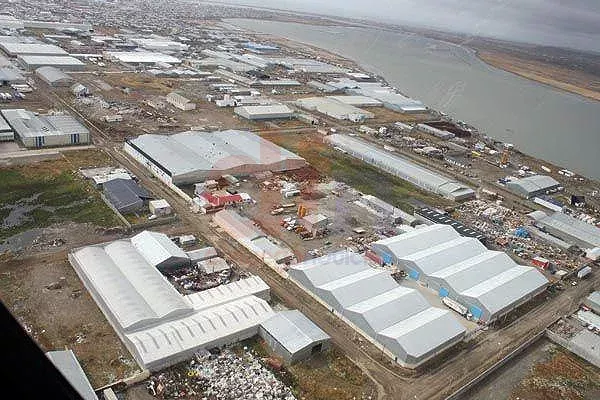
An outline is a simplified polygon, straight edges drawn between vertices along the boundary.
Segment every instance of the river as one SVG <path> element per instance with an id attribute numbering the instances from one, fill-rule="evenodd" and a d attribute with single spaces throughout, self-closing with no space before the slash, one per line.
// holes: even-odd
<path id="1" fill-rule="evenodd" d="M 226 21 L 245 29 L 270 34 L 315 46 L 353 60 L 366 70 L 381 76 L 405 94 L 423 101 L 429 106 L 475 126 L 482 132 L 499 140 L 515 144 L 519 150 L 595 179 L 600 179 L 600 103 L 535 82 L 492 67 L 478 59 L 473 51 L 464 47 L 412 34 L 398 33 L 367 28 L 332 26 L 315 26 L 295 23 L 242 19 Z"/>

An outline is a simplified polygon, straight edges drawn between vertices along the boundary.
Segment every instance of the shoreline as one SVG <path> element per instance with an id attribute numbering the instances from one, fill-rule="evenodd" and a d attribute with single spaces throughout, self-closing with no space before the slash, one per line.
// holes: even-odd
<path id="1" fill-rule="evenodd" d="M 395 27 L 379 26 L 376 22 L 370 23 L 346 22 L 325 17 L 318 21 L 304 21 L 300 19 L 293 18 L 265 19 L 265 21 L 272 21 L 303 24 L 308 26 L 351 27 L 374 29 L 380 29 L 391 32 L 419 35 L 425 38 L 439 41 L 450 45 L 459 46 L 474 53 L 477 59 L 489 66 L 542 85 L 556 89 L 566 93 L 577 95 L 593 101 L 600 101 L 600 76 L 596 76 L 580 71 L 563 67 L 549 63 L 526 59 L 522 57 L 511 55 L 500 50 L 459 43 L 448 38 L 443 38 L 438 35 L 452 35 L 452 33 L 427 34 L 427 32 L 400 26 Z M 576 76 L 581 80 L 586 78 L 595 79 L 598 84 L 598 90 L 592 89 L 584 85 L 572 83 L 565 79 L 560 79 L 555 75 L 563 75 Z M 517 48 L 522 44 L 509 42 L 513 47 Z M 510 59 L 510 62 L 503 62 L 499 58 Z M 523 67 L 522 64 L 529 64 L 530 68 Z M 342 55 L 334 54 L 339 57 L 346 58 Z M 326 50 L 318 48 L 319 52 Z M 258 34 L 262 33 L 253 31 Z"/>

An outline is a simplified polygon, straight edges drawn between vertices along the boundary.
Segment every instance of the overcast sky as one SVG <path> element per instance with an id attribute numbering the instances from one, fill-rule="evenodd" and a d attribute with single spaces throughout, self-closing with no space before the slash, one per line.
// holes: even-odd
<path id="1" fill-rule="evenodd" d="M 479 35 L 483 36 L 541 44 L 563 46 L 600 52 L 600 0 L 225 0 L 226 2 L 305 11 L 349 17 L 364 17 L 386 21 Z"/>

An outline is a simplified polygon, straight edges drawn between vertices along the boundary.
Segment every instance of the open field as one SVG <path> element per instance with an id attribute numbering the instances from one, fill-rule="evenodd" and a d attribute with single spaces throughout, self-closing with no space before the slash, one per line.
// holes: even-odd
<path id="1" fill-rule="evenodd" d="M 403 180 L 383 172 L 375 167 L 366 164 L 359 160 L 346 156 L 323 143 L 321 138 L 318 134 L 262 133 L 263 137 L 287 149 L 300 155 L 320 173 L 337 181 L 343 182 L 366 194 L 371 194 L 381 198 L 411 213 L 416 201 L 440 207 L 450 204 L 449 202 L 433 194 L 426 192 Z"/>
<path id="2" fill-rule="evenodd" d="M 90 223 L 102 227 L 110 227 L 120 225 L 113 213 L 102 201 L 97 190 L 76 174 L 78 167 L 108 165 L 110 160 L 105 152 L 97 150 L 84 150 L 64 153 L 62 159 L 42 162 L 0 170 L 0 216 L 3 222 L 0 228 L 0 241 L 32 228 L 43 228 L 55 223 L 70 221 L 81 223 Z"/>
<path id="3" fill-rule="evenodd" d="M 0 267 L 0 299 L 37 342 L 43 351 L 58 350 L 68 347 L 74 351 L 88 377 L 93 387 L 105 385 L 118 379 L 132 375 L 137 370 L 137 366 L 114 332 L 110 325 L 96 305 L 68 262 L 66 251 L 60 251 L 56 253 L 6 261 Z M 52 284 L 59 284 L 53 288 L 47 288 Z"/>

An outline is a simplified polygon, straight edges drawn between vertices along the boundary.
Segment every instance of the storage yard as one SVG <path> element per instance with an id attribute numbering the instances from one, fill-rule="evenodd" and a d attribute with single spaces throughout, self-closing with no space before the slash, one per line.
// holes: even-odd
<path id="1" fill-rule="evenodd" d="M 597 296 L 585 297 L 598 288 L 597 260 L 600 256 L 600 189 L 596 182 L 520 153 L 511 144 L 495 142 L 468 124 L 448 118 L 346 60 L 293 43 L 235 29 L 219 19 L 196 15 L 200 6 L 176 3 L 163 15 L 151 4 L 127 23 L 92 4 L 72 12 L 83 20 L 105 20 L 97 26 L 22 19 L 9 22 L 33 31 L 11 30 L 0 38 L 2 57 L 18 75 L 0 72 L 2 100 L 8 103 L 0 115 L 1 299 L 44 351 L 71 349 L 99 398 L 111 398 L 105 387 L 129 398 L 317 398 L 338 399 L 447 398 L 543 333 L 572 352 L 596 346 L 598 335 Z M 533 394 L 542 363 L 514 391 L 523 398 Z M 178 24 L 178 34 L 165 28 L 175 20 L 188 21 L 192 16 L 203 23 Z M 543 362 L 573 365 L 571 358 L 559 354 Z M 596 384 L 589 381 L 577 393 L 589 393 Z M 30 14 L 15 3 L 8 12 Z M 595 371 L 588 365 L 577 361 L 577 370 Z M 153 33 L 138 29 L 141 25 L 156 28 Z M 543 387 L 553 386 L 546 375 Z"/>

